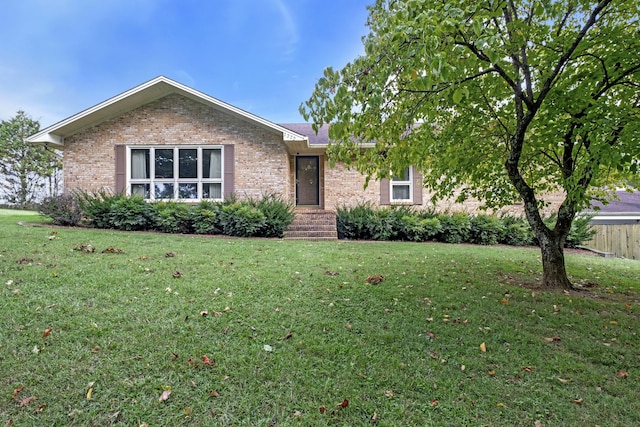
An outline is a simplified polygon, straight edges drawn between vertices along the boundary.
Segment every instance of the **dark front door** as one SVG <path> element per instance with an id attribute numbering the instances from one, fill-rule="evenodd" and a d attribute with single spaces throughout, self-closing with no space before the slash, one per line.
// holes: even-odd
<path id="1" fill-rule="evenodd" d="M 296 205 L 301 206 L 318 206 L 320 189 L 319 182 L 319 156 L 296 156 Z"/>

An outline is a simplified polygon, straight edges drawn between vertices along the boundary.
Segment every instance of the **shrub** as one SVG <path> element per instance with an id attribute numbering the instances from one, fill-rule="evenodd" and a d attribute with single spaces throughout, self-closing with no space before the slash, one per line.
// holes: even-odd
<path id="1" fill-rule="evenodd" d="M 580 216 L 574 219 L 569 234 L 565 243 L 565 247 L 574 248 L 581 246 L 592 238 L 596 234 L 596 230 L 591 227 L 590 222 L 594 215 L 587 215 L 585 216 Z"/>
<path id="2" fill-rule="evenodd" d="M 448 243 L 461 243 L 470 241 L 471 221 L 468 214 L 461 212 L 457 212 L 450 215 L 445 214 L 441 214 L 438 218 L 441 224 L 441 231 L 437 236 L 437 240 Z"/>
<path id="3" fill-rule="evenodd" d="M 294 215 L 293 204 L 280 196 L 273 194 L 263 196 L 258 201 L 251 199 L 246 202 L 260 211 L 264 215 L 265 221 L 263 226 L 256 232 L 255 236 L 266 237 L 283 237 L 285 231 L 294 219 Z"/>
<path id="4" fill-rule="evenodd" d="M 498 243 L 503 237 L 505 229 L 501 220 L 497 216 L 483 214 L 479 214 L 471 218 L 470 241 L 472 243 L 484 245 L 493 245 Z"/>
<path id="5" fill-rule="evenodd" d="M 94 192 L 88 192 L 80 190 L 74 192 L 74 196 L 81 211 L 83 216 L 83 222 L 91 227 L 98 228 L 114 228 L 112 223 L 111 212 L 113 206 L 116 201 L 127 197 L 122 193 L 118 193 L 114 194 L 105 190 L 101 190 Z"/>
<path id="6" fill-rule="evenodd" d="M 525 218 L 514 216 L 509 214 L 505 214 L 500 217 L 504 228 L 504 232 L 502 238 L 499 243 L 516 246 L 522 246 L 533 245 L 535 242 L 534 233 Z"/>
<path id="7" fill-rule="evenodd" d="M 135 231 L 146 230 L 152 228 L 154 222 L 151 218 L 153 214 L 153 209 L 150 204 L 145 201 L 145 199 L 139 196 L 133 196 L 129 197 L 123 197 L 115 199 L 111 205 L 109 216 L 111 228 L 128 231 Z"/>
<path id="8" fill-rule="evenodd" d="M 365 202 L 353 207 L 341 207 L 337 208 L 337 216 L 336 220 L 338 236 L 341 239 L 372 239 L 370 223 L 376 220 L 376 214 L 370 203 Z"/>
<path id="9" fill-rule="evenodd" d="M 246 237 L 255 236 L 258 231 L 265 225 L 265 217 L 262 212 L 247 203 L 235 202 L 237 203 L 223 204 L 220 214 L 220 222 L 223 234 L 231 236 Z"/>
<path id="10" fill-rule="evenodd" d="M 42 215 L 50 217 L 54 225 L 70 226 L 74 226 L 79 224 L 82 216 L 75 197 L 69 193 L 64 195 L 47 197 L 42 201 L 38 207 L 38 212 Z"/>
<path id="11" fill-rule="evenodd" d="M 377 240 L 384 241 L 396 239 L 400 228 L 399 221 L 394 212 L 393 209 L 387 209 L 383 208 L 375 211 L 373 217 L 365 226 L 366 231 L 372 240 Z"/>
<path id="12" fill-rule="evenodd" d="M 219 224 L 219 218 L 220 204 L 213 202 L 202 201 L 199 205 L 195 206 L 191 212 L 192 225 L 194 233 L 201 234 L 217 234 L 221 232 L 221 228 Z"/>
<path id="13" fill-rule="evenodd" d="M 172 201 L 167 202 L 158 202 L 150 204 L 151 209 L 154 213 L 152 220 L 154 229 L 167 233 L 190 233 L 193 231 L 192 216 L 192 207 L 183 203 Z"/>

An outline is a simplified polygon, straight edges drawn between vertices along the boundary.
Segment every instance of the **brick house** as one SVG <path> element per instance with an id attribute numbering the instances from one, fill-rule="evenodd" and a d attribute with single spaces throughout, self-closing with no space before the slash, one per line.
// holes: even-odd
<path id="1" fill-rule="evenodd" d="M 365 190 L 365 176 L 341 163 L 330 169 L 327 158 L 328 130 L 326 126 L 316 135 L 309 124 L 276 124 L 167 78 L 160 76 L 76 114 L 49 127 L 30 137 L 27 141 L 48 144 L 63 151 L 64 191 L 105 189 L 139 195 L 150 200 L 178 199 L 195 202 L 202 200 L 223 200 L 230 195 L 258 198 L 266 194 L 279 194 L 292 201 L 299 211 L 334 212 L 337 207 L 369 202 L 375 206 L 397 204 L 423 206 L 429 203 L 429 196 L 421 185 L 421 175 L 412 168 L 407 168 L 402 176 L 391 180 L 371 181 Z M 480 203 L 468 200 L 464 205 L 445 203 L 438 207 L 444 209 L 475 211 Z"/>
<path id="2" fill-rule="evenodd" d="M 283 195 L 298 206 L 332 211 L 338 206 L 355 204 L 366 201 L 376 204 L 404 203 L 422 205 L 424 200 L 420 175 L 411 169 L 406 170 L 404 176 L 390 182 L 372 182 L 364 190 L 364 176 L 339 164 L 330 169 L 326 155 L 328 135 L 326 126 L 316 135 L 309 124 L 276 124 L 164 77 L 160 76 L 42 130 L 29 138 L 29 142 L 49 144 L 64 151 L 64 191 L 106 189 L 141 195 L 148 199 L 221 200 L 232 193 L 239 197 L 258 197 L 271 193 Z"/>

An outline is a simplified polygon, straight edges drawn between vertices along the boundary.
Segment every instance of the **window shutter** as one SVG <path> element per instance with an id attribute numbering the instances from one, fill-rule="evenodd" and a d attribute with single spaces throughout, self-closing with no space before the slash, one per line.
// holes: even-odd
<path id="1" fill-rule="evenodd" d="M 413 167 L 413 205 L 422 205 L 423 201 L 423 190 L 422 175 Z"/>
<path id="2" fill-rule="evenodd" d="M 234 183 L 235 161 L 234 151 L 235 147 L 234 145 L 226 144 L 223 149 L 224 161 L 224 172 L 223 193 L 225 199 L 232 195 L 235 191 Z"/>
<path id="3" fill-rule="evenodd" d="M 126 145 L 115 145 L 115 188 L 114 186 L 115 193 L 120 193 L 125 192 L 126 188 Z"/>
<path id="4" fill-rule="evenodd" d="M 390 184 L 388 179 L 382 179 L 380 182 L 380 205 L 389 205 L 390 203 L 390 196 L 389 192 L 390 190 Z"/>

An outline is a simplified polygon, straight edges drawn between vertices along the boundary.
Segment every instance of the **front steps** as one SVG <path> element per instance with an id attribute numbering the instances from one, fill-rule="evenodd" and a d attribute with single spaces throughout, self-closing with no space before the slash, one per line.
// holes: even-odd
<path id="1" fill-rule="evenodd" d="M 284 238 L 291 240 L 336 240 L 338 236 L 336 224 L 336 213 L 331 211 L 317 210 L 296 210 L 294 219 L 292 223 L 285 232 Z"/>

